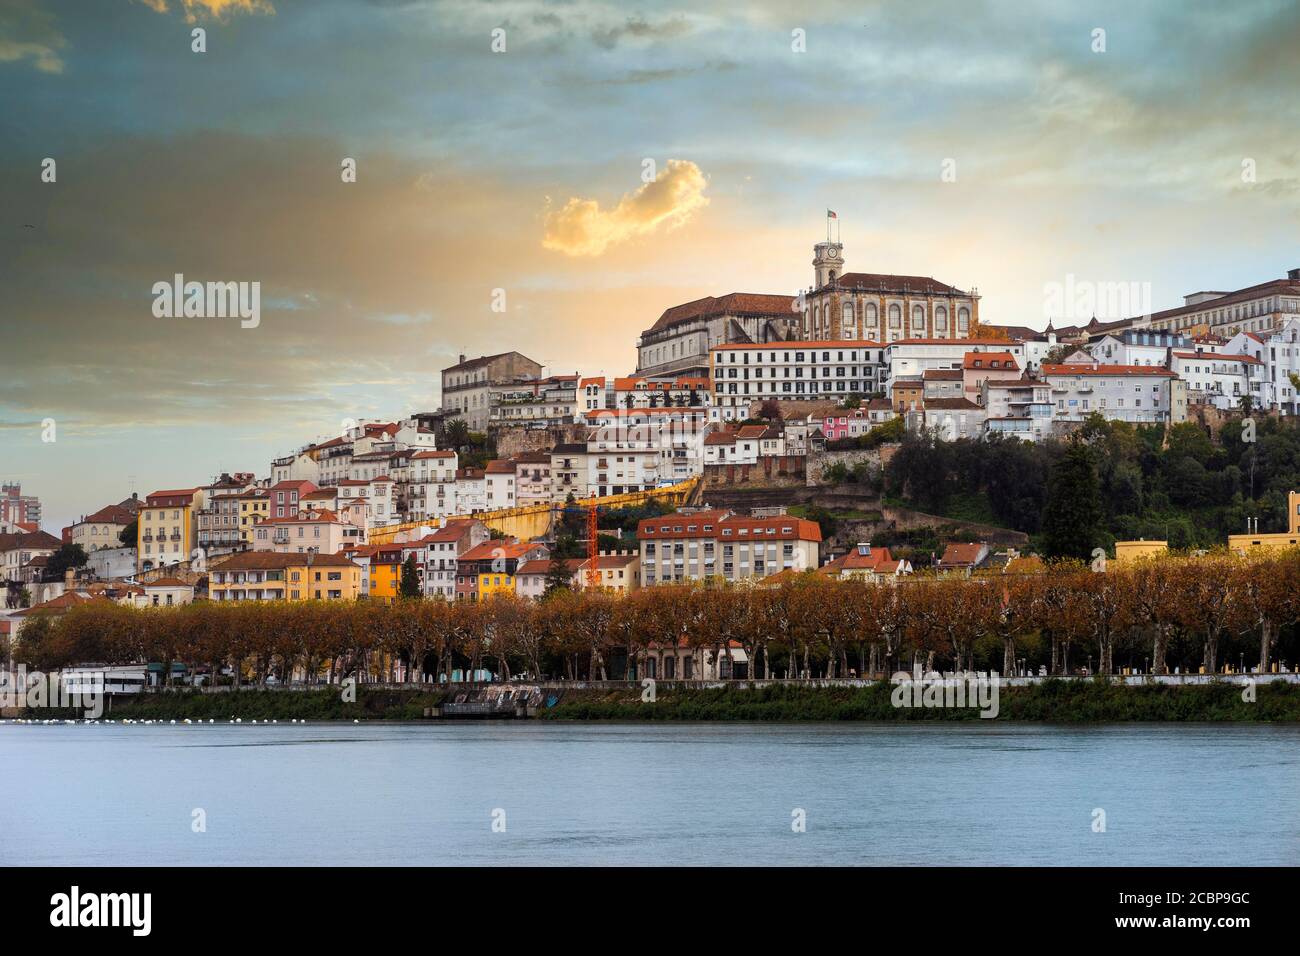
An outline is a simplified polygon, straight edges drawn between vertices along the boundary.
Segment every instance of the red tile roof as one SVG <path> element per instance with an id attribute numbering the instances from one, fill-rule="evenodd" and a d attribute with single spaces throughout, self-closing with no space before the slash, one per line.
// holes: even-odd
<path id="1" fill-rule="evenodd" d="M 1101 376 L 1152 376 L 1170 378 L 1177 378 L 1176 373 L 1160 367 L 1149 366 L 1084 364 L 1046 364 L 1041 365 L 1040 374 L 1044 376 L 1065 376 L 1078 375 Z"/>

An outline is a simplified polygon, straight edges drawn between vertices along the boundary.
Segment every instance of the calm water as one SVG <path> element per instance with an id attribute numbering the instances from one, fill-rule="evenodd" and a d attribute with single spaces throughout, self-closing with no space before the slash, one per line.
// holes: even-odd
<path id="1" fill-rule="evenodd" d="M 0 726 L 0 860 L 1 864 L 712 864 L 1297 864 L 1300 855 L 1300 726 L 1123 725 L 1082 729 L 1021 725 L 570 725 L 523 723 L 407 725 Z M 193 809 L 206 811 L 207 832 L 191 832 Z M 1092 833 L 1093 808 L 1106 811 L 1106 833 Z M 791 831 L 793 809 L 806 811 L 806 833 Z M 505 810 L 505 833 L 492 833 L 493 811 Z"/>

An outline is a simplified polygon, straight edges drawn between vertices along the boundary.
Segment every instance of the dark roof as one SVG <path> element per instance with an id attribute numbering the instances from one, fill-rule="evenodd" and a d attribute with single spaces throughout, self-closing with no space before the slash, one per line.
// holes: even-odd
<path id="1" fill-rule="evenodd" d="M 955 295 L 967 295 L 964 291 L 929 277 L 904 275 L 864 273 L 847 273 L 835 279 L 835 284 L 841 288 L 888 292 L 905 292 L 926 294 Z"/>
<path id="2" fill-rule="evenodd" d="M 479 368 L 501 358 L 514 354 L 526 359 L 528 358 L 515 350 L 466 360 L 443 369 L 444 372 L 457 371 L 464 371 Z"/>
<path id="3" fill-rule="evenodd" d="M 926 410 L 948 410 L 977 411 L 982 410 L 980 406 L 966 398 L 933 398 L 924 400 L 924 406 Z"/>
<path id="4" fill-rule="evenodd" d="M 39 531 L 0 534 L 0 552 L 21 549 L 42 549 L 57 550 L 62 546 L 62 542 L 48 533 Z"/>
<path id="5" fill-rule="evenodd" d="M 794 314 L 794 296 L 744 293 L 737 292 L 718 297 L 710 296 L 666 309 L 649 331 L 656 332 L 695 319 L 725 316 L 781 316 L 788 317 Z"/>

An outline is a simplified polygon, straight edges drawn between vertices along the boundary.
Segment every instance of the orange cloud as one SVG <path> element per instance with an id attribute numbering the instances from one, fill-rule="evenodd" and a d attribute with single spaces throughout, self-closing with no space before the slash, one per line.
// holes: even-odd
<path id="1" fill-rule="evenodd" d="M 666 167 L 653 181 L 622 197 L 617 206 L 610 210 L 602 210 L 597 200 L 573 197 L 561 208 L 547 213 L 542 247 L 574 256 L 598 256 L 608 248 L 640 235 L 652 233 L 660 227 L 671 230 L 683 224 L 710 201 L 702 194 L 708 181 L 695 162 L 670 159 Z"/>
<path id="2" fill-rule="evenodd" d="M 231 13 L 245 13 L 274 14 L 275 11 L 269 0 L 176 0 L 184 11 L 187 22 L 195 22 L 201 17 L 211 17 L 218 20 L 223 20 Z M 169 10 L 168 0 L 140 0 L 154 12 L 165 13 Z"/>

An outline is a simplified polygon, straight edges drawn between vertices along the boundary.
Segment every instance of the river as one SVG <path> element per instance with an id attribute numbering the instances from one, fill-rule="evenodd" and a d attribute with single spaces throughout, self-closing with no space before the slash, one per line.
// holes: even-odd
<path id="1" fill-rule="evenodd" d="M 584 724 L 524 721 L 446 724 L 0 725 L 0 864 L 9 865 L 695 864 L 1249 865 L 1300 864 L 1300 727 L 1288 725 L 1112 725 L 1084 728 L 988 722 L 911 724 Z"/>

